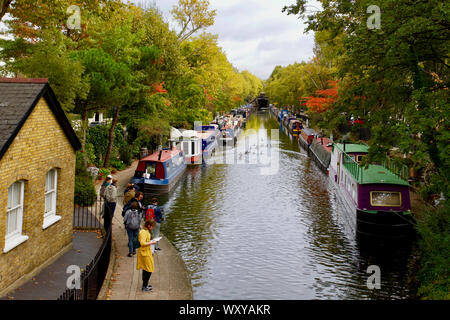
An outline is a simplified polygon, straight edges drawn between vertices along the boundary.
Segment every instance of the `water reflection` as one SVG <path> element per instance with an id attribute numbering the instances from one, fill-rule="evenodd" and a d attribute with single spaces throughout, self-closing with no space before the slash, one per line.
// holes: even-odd
<path id="1" fill-rule="evenodd" d="M 357 239 L 345 226 L 345 219 L 339 209 L 339 204 L 328 181 L 299 147 L 296 141 L 281 133 L 279 144 L 274 147 L 280 150 L 279 173 L 267 177 L 260 174 L 260 166 L 249 164 L 228 164 L 189 168 L 172 193 L 159 197 L 168 215 L 161 229 L 180 252 L 191 274 L 195 299 L 369 299 L 406 298 L 414 294 L 407 288 L 408 265 L 411 254 L 406 245 L 391 254 L 386 254 L 386 249 L 376 249 Z M 278 122 L 268 114 L 251 115 L 247 125 L 246 133 L 266 129 L 270 137 L 270 129 L 279 127 Z M 366 285 L 367 267 L 372 264 L 379 264 L 382 272 L 382 290 L 369 290 Z M 245 133 L 239 137 L 238 143 L 245 143 Z"/>

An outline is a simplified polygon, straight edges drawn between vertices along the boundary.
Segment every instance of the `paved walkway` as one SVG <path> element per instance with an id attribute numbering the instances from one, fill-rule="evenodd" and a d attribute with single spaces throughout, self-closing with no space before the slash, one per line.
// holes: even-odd
<path id="1" fill-rule="evenodd" d="M 115 262 L 109 286 L 105 298 L 108 300 L 192 300 L 193 296 L 190 278 L 184 263 L 177 251 L 164 236 L 160 243 L 161 251 L 156 251 L 154 256 L 155 266 L 155 271 L 152 275 L 149 283 L 153 286 L 153 292 L 142 292 L 142 271 L 136 269 L 137 256 L 128 257 L 128 238 L 123 223 L 123 219 L 121 215 L 122 209 L 122 199 L 119 200 L 113 220 L 113 241 L 115 253 Z M 132 166 L 123 171 L 113 174 L 114 178 L 118 179 L 118 194 L 121 196 L 126 185 L 131 179 L 137 166 L 137 161 Z"/>
<path id="2" fill-rule="evenodd" d="M 103 239 L 99 233 L 92 231 L 74 231 L 73 248 L 47 267 L 42 270 L 32 279 L 4 297 L 1 300 L 57 300 L 64 292 L 67 289 L 66 284 L 67 280 L 70 275 L 66 273 L 67 267 L 71 265 L 77 265 L 83 268 L 94 258 L 102 244 Z"/>

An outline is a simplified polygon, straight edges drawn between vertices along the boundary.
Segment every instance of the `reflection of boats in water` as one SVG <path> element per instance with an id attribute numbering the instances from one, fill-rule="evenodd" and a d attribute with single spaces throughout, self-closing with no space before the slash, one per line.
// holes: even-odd
<path id="1" fill-rule="evenodd" d="M 173 148 L 168 150 L 162 150 L 154 153 L 140 160 L 133 179 L 132 183 L 136 184 L 146 193 L 156 190 L 159 191 L 170 191 L 182 175 L 186 168 L 186 163 L 184 155 L 182 151 Z"/>

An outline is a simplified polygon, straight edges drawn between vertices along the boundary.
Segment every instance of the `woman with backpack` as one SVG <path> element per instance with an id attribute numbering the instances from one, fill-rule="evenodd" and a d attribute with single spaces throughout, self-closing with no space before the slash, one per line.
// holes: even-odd
<path id="1" fill-rule="evenodd" d="M 131 257 L 136 254 L 136 250 L 134 247 L 134 241 L 138 236 L 142 219 L 142 215 L 139 210 L 139 206 L 137 202 L 133 202 L 129 210 L 127 210 L 124 216 L 124 222 L 128 237 L 128 242 L 129 252 L 128 257 Z"/>

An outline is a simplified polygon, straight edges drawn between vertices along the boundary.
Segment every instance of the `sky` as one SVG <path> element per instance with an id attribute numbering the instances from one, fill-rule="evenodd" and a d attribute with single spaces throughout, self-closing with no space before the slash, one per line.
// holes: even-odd
<path id="1" fill-rule="evenodd" d="M 264 80 L 268 78 L 276 65 L 286 66 L 295 62 L 307 61 L 313 57 L 314 37 L 313 33 L 304 34 L 305 25 L 295 16 L 280 12 L 284 6 L 294 4 L 296 0 L 210 0 L 211 8 L 217 10 L 215 25 L 205 31 L 219 35 L 219 46 L 223 48 L 230 62 L 241 71 L 247 70 Z M 141 2 L 156 5 L 163 13 L 165 20 L 169 22 L 172 28 L 176 29 L 177 25 L 171 20 L 170 10 L 177 4 L 179 0 L 136 0 L 132 2 Z M 310 1 L 313 6 L 315 1 Z"/>

